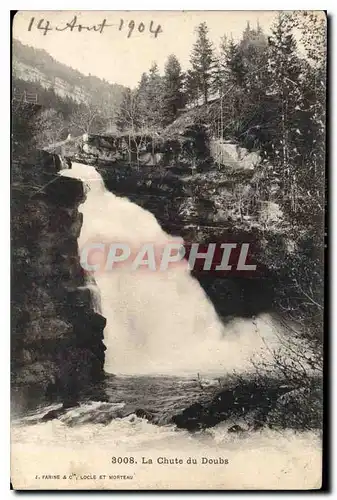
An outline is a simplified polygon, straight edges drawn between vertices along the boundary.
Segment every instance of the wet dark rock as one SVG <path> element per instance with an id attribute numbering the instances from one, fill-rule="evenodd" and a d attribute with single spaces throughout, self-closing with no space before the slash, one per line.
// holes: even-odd
<path id="1" fill-rule="evenodd" d="M 15 159 L 13 167 L 12 216 L 12 243 L 13 247 L 12 262 L 12 384 L 19 407 L 34 396 L 34 400 L 63 401 L 66 407 L 76 404 L 86 388 L 104 377 L 104 355 L 103 332 L 106 322 L 105 318 L 94 311 L 90 293 L 85 291 L 86 279 L 79 261 L 77 240 L 83 220 L 78 208 L 85 198 L 82 182 L 76 179 L 61 176 L 57 173 L 67 165 L 58 156 L 44 151 L 39 151 Z"/>
<path id="2" fill-rule="evenodd" d="M 213 413 L 212 410 L 204 406 L 199 403 L 194 403 L 180 414 L 173 416 L 172 420 L 175 425 L 180 428 L 185 428 L 188 430 L 193 431 L 208 427 L 212 427 L 220 422 L 218 416 Z"/>
<path id="3" fill-rule="evenodd" d="M 38 354 L 34 348 L 34 344 L 29 348 L 27 347 L 24 352 L 25 357 L 21 361 L 20 365 L 17 370 L 12 380 L 19 386 L 27 386 L 35 384 L 37 381 L 43 387 L 47 387 L 55 383 L 58 373 L 58 368 L 56 360 L 52 362 L 48 360 L 43 360 Z M 39 357 L 39 361 L 35 359 Z"/>
<path id="4" fill-rule="evenodd" d="M 143 409 L 136 409 L 135 412 L 134 412 L 137 417 L 140 418 L 144 419 L 150 422 L 151 421 L 152 421 L 154 417 L 152 413 L 150 411 Z"/>
<path id="5" fill-rule="evenodd" d="M 266 424 L 268 414 L 275 405 L 277 401 L 284 393 L 290 391 L 288 387 L 281 387 L 280 382 L 270 381 L 270 386 L 266 385 L 259 386 L 255 381 L 245 380 L 240 380 L 235 384 L 231 384 L 225 389 L 219 392 L 214 398 L 202 403 L 195 403 L 178 414 L 173 416 L 172 421 L 177 427 L 186 429 L 192 431 L 213 427 L 219 423 L 224 421 L 233 422 L 237 421 L 244 422 L 244 426 L 251 430 L 256 430 Z M 232 432 L 239 432 L 240 429 L 245 430 L 241 424 L 233 424 L 230 428 Z"/>
<path id="6" fill-rule="evenodd" d="M 240 425 L 236 424 L 232 426 L 228 429 L 228 431 L 226 432 L 231 433 L 239 433 L 246 432 L 246 429 L 243 429 Z"/>
<path id="7" fill-rule="evenodd" d="M 66 405 L 61 408 L 51 410 L 44 415 L 40 420 L 42 422 L 47 422 L 52 420 L 57 419 L 67 411 L 67 409 L 71 407 Z"/>
<path id="8" fill-rule="evenodd" d="M 50 181 L 49 184 L 44 187 L 43 190 L 46 195 L 49 202 L 60 207 L 66 207 L 71 208 L 83 202 L 84 200 L 84 190 L 82 182 L 80 180 L 68 177 L 60 176 L 55 176 L 55 178 Z"/>

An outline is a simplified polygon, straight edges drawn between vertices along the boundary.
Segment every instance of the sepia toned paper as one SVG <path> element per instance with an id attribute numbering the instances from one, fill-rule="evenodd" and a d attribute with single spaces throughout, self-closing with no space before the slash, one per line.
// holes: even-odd
<path id="1" fill-rule="evenodd" d="M 326 14 L 318 11 L 18 11 L 12 21 L 12 207 L 11 484 L 15 490 L 312 490 L 322 488 L 323 354 L 323 294 L 326 77 Z"/>

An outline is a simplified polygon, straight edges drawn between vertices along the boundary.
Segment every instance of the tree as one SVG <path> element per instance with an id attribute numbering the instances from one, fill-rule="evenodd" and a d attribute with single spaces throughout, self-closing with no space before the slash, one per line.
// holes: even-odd
<path id="1" fill-rule="evenodd" d="M 212 86 L 212 82 L 215 65 L 214 51 L 212 42 L 208 39 L 208 29 L 206 23 L 204 22 L 197 27 L 197 40 L 193 47 L 190 61 L 192 66 L 192 70 L 195 84 L 200 91 L 203 97 L 204 104 L 208 103 L 209 94 Z"/>
<path id="2" fill-rule="evenodd" d="M 297 250 L 292 253 L 283 264 L 284 273 L 277 288 L 278 292 L 277 306 L 303 333 L 307 340 L 318 350 L 321 345 L 322 335 L 324 292 L 323 280 L 324 198 L 325 124 L 325 59 L 326 37 L 325 30 L 326 20 L 319 17 L 320 13 L 305 14 L 305 12 L 291 14 L 283 12 L 279 14 L 269 38 L 268 63 L 268 93 L 277 111 L 270 123 L 272 151 L 268 150 L 268 158 L 273 166 L 271 176 L 264 178 L 268 188 L 277 178 L 281 187 L 277 201 L 291 225 L 287 236 L 295 241 Z M 301 53 L 299 53 L 294 35 L 294 30 L 301 43 Z M 306 58 L 303 57 L 303 47 L 306 51 Z"/>
<path id="3" fill-rule="evenodd" d="M 105 122 L 99 110 L 96 106 L 87 104 L 82 104 L 70 115 L 69 120 L 69 125 L 82 134 L 87 133 L 93 133 L 101 131 L 104 128 Z"/>
<path id="4" fill-rule="evenodd" d="M 12 148 L 13 156 L 19 156 L 24 152 L 29 152 L 37 148 L 36 142 L 38 133 L 37 124 L 37 116 L 40 111 L 40 107 L 29 104 L 21 101 L 17 101 L 13 99 L 12 102 L 12 111 L 11 115 L 12 121 Z"/>
<path id="5" fill-rule="evenodd" d="M 226 47 L 225 57 L 226 63 L 226 67 L 228 68 L 229 78 L 234 84 L 240 87 L 244 87 L 247 74 L 247 68 L 245 68 L 243 50 L 242 52 L 241 44 L 236 44 L 233 39 L 230 39 Z"/>
<path id="6" fill-rule="evenodd" d="M 306 204 L 301 204 L 302 209 L 318 215 L 322 209 L 322 195 L 324 188 L 325 141 L 326 91 L 326 61 L 327 39 L 327 21 L 324 12 L 314 12 L 301 11 L 292 13 L 292 20 L 296 29 L 300 31 L 300 40 L 309 62 L 304 67 L 301 80 L 304 97 L 301 108 L 304 132 L 300 146 L 301 153 L 306 159 L 307 168 L 302 170 L 303 174 L 300 180 L 302 188 L 307 192 Z M 304 206 L 310 203 L 310 207 Z"/>
<path id="7" fill-rule="evenodd" d="M 148 111 L 149 97 L 148 93 L 149 83 L 149 78 L 147 73 L 143 72 L 139 83 L 135 93 L 136 99 L 137 97 L 139 120 L 139 125 L 145 126 L 148 121 Z"/>
<path id="8" fill-rule="evenodd" d="M 162 120 L 163 92 L 163 81 L 161 76 L 160 76 L 157 64 L 154 62 L 151 67 L 148 74 L 143 74 L 138 90 L 139 104 L 141 116 L 140 121 L 143 127 L 150 129 L 154 129 L 161 125 Z"/>
<path id="9" fill-rule="evenodd" d="M 63 116 L 54 109 L 45 109 L 39 113 L 36 119 L 35 129 L 36 139 L 36 148 L 43 148 L 48 146 L 52 146 L 64 138 L 65 134 L 64 132 L 68 130 L 68 126 L 65 122 Z"/>
<path id="10" fill-rule="evenodd" d="M 187 70 L 184 82 L 184 92 L 186 103 L 191 104 L 189 105 L 194 106 L 198 105 L 200 94 L 198 86 L 198 80 L 195 72 L 191 70 Z"/>
<path id="11" fill-rule="evenodd" d="M 213 134 L 217 137 L 222 138 L 229 133 L 236 138 L 242 137 L 250 127 L 250 115 L 255 116 L 256 106 L 256 101 L 249 96 L 250 91 L 248 80 L 248 71 L 244 54 L 241 47 L 241 42 L 235 43 L 233 39 L 224 36 L 221 41 L 220 47 L 213 79 L 213 91 L 218 97 L 219 105 L 211 109 Z M 255 111 L 251 114 L 251 108 Z"/>
<path id="12" fill-rule="evenodd" d="M 267 40 L 260 26 L 252 29 L 248 22 L 242 38 L 235 47 L 229 46 L 228 65 L 231 69 L 232 81 L 236 83 L 240 90 L 235 92 L 237 101 L 234 106 L 240 116 L 240 127 L 237 132 L 237 136 L 245 146 L 250 149 L 254 147 L 259 147 L 266 133 L 266 127 L 270 121 L 270 114 L 273 115 L 273 104 L 268 95 L 269 82 L 268 69 L 268 45 Z"/>
<path id="13" fill-rule="evenodd" d="M 212 109 L 211 115 L 213 134 L 217 137 L 223 139 L 225 128 L 225 124 L 234 130 L 233 124 L 237 121 L 236 114 L 241 111 L 242 106 L 238 106 L 238 96 L 240 92 L 240 83 L 236 74 L 236 68 L 234 63 L 234 59 L 238 59 L 237 46 L 233 40 L 224 36 L 221 40 L 219 54 L 216 60 L 214 73 L 212 83 L 212 90 L 218 97 L 219 101 L 219 105 Z"/>
<path id="14" fill-rule="evenodd" d="M 134 133 L 138 129 L 140 121 L 140 115 L 139 96 L 137 92 L 128 88 L 124 91 L 122 100 L 117 117 L 117 127 L 123 131 L 128 130 Z"/>
<path id="15" fill-rule="evenodd" d="M 178 111 L 183 108 L 184 104 L 183 85 L 183 75 L 180 64 L 176 56 L 172 54 L 168 58 L 167 62 L 165 66 L 165 71 L 163 81 L 163 123 L 166 125 L 174 121 L 178 114 Z"/>
<path id="16" fill-rule="evenodd" d="M 296 166 L 301 159 L 301 152 L 298 148 L 303 128 L 303 121 L 302 108 L 304 100 L 302 81 L 303 62 L 298 58 L 296 41 L 292 33 L 293 25 L 291 17 L 286 13 L 280 12 L 272 31 L 272 35 L 269 39 L 269 65 L 268 70 L 270 83 L 269 90 L 277 104 L 279 111 L 274 120 L 277 130 L 273 138 L 274 154 L 274 163 L 281 179 L 282 191 L 288 193 L 291 199 L 292 211 L 297 203 L 297 189 L 298 183 Z"/>
<path id="17" fill-rule="evenodd" d="M 137 142 L 135 143 L 134 137 L 141 126 L 141 113 L 139 92 L 127 88 L 124 92 L 117 118 L 117 126 L 121 131 L 126 132 L 128 137 L 127 141 L 124 145 L 128 155 L 129 164 L 131 165 L 134 151 L 133 145 L 136 144 L 137 159 L 138 161 L 138 149 Z"/>
<path id="18" fill-rule="evenodd" d="M 245 30 L 244 30 L 242 39 L 238 45 L 238 52 L 241 58 L 241 76 L 247 89 L 251 91 L 256 88 L 260 89 L 267 70 L 268 43 L 266 37 L 263 32 L 261 27 L 258 25 L 256 29 L 250 27 L 248 22 Z"/>

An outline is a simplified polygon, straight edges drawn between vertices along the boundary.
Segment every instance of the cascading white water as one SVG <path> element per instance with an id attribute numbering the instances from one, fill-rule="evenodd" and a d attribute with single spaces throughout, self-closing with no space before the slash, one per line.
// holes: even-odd
<path id="1" fill-rule="evenodd" d="M 106 272 L 98 271 L 94 276 L 101 295 L 102 314 L 108 319 L 104 335 L 107 348 L 105 368 L 107 372 L 134 374 L 157 373 L 168 374 L 225 373 L 234 370 L 249 370 L 251 358 L 264 351 L 264 356 L 268 356 L 265 345 L 276 343 L 275 326 L 266 314 L 254 321 L 248 320 L 235 320 L 224 329 L 212 305 L 197 281 L 191 277 L 186 269 L 176 268 L 163 272 L 130 272 L 120 267 Z M 78 208 L 83 214 L 83 224 L 79 240 L 79 249 L 89 241 L 107 244 L 119 242 L 140 248 L 146 241 L 162 245 L 173 238 L 163 231 L 153 215 L 125 198 L 118 197 L 106 190 L 102 178 L 94 167 L 73 163 L 72 168 L 61 174 L 81 179 L 88 188 L 85 202 Z"/>
<path id="2" fill-rule="evenodd" d="M 147 489 L 155 484 L 160 489 L 185 489 L 188 476 L 194 489 L 304 489 L 319 488 L 322 461 L 320 437 L 314 432 L 300 432 L 287 429 L 282 432 L 267 428 L 237 434 L 228 432 L 232 420 L 221 422 L 213 428 L 192 434 L 173 425 L 157 425 L 133 414 L 120 418 L 119 411 L 130 406 L 160 411 L 168 420 L 172 410 L 186 407 L 206 390 L 195 379 L 196 374 L 209 374 L 213 384 L 212 374 L 248 370 L 250 357 L 262 350 L 265 356 L 271 351 L 274 338 L 273 324 L 267 314 L 254 322 L 237 320 L 223 328 L 214 310 L 197 281 L 181 268 L 164 272 L 131 272 L 120 268 L 94 276 L 97 285 L 88 277 L 87 286 L 93 295 L 93 307 L 107 318 L 105 333 L 106 355 L 106 371 L 133 374 L 129 377 L 108 378 L 106 387 L 109 402 L 86 401 L 62 414 L 60 418 L 47 422 L 40 419 L 50 410 L 60 408 L 57 404 L 37 411 L 27 417 L 12 423 L 11 436 L 12 469 L 11 476 L 13 483 L 27 489 L 45 488 L 76 489 Z M 80 178 L 88 187 L 86 200 L 80 207 L 84 217 L 79 243 L 80 248 L 88 241 L 133 243 L 135 247 L 143 242 L 166 242 L 168 238 L 152 215 L 129 201 L 106 191 L 101 176 L 91 167 L 74 163 L 72 170 L 62 171 L 62 175 Z M 167 465 L 167 474 L 155 461 L 159 457 L 179 457 L 184 463 L 178 467 Z M 229 466 L 206 466 L 201 464 L 203 457 L 227 457 Z M 112 453 L 122 457 L 135 457 L 137 468 L 132 464 L 111 464 Z M 137 374 L 152 373 L 167 373 L 168 377 L 147 376 L 141 378 Z M 153 457 L 153 465 L 142 465 L 142 457 Z M 60 476 L 60 480 L 42 480 L 43 475 Z M 193 456 L 198 463 L 191 465 L 186 461 Z M 127 482 L 122 479 L 126 474 L 131 478 Z M 105 418 L 113 416 L 110 424 Z M 189 374 L 193 377 L 180 377 Z"/>

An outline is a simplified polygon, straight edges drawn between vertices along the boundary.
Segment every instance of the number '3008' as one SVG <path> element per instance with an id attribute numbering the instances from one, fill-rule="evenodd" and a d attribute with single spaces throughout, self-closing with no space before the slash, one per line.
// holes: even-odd
<path id="1" fill-rule="evenodd" d="M 134 457 L 112 457 L 111 462 L 111 463 L 116 464 L 134 464 L 135 462 L 135 461 Z"/>

